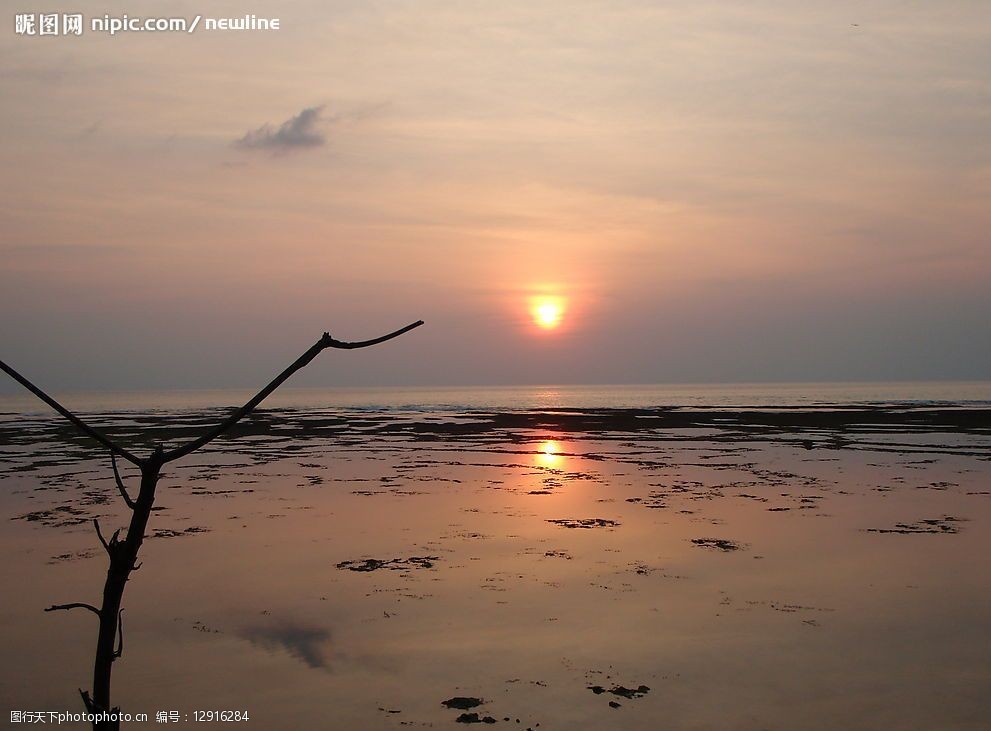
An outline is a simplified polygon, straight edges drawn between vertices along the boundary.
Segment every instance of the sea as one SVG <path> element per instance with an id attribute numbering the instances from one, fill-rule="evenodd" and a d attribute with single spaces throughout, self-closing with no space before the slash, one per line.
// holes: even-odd
<path id="1" fill-rule="evenodd" d="M 658 407 L 727 408 L 871 404 L 956 405 L 982 406 L 991 404 L 991 381 L 929 381 L 921 382 L 853 382 L 785 383 L 493 386 L 345 388 L 281 388 L 262 403 L 263 408 L 329 408 L 445 412 L 456 412 L 475 409 L 520 410 L 567 408 L 651 408 Z M 53 395 L 69 409 L 84 412 L 132 411 L 177 411 L 238 406 L 255 394 L 251 390 L 190 390 L 64 393 Z M 31 414 L 47 412 L 48 408 L 27 392 L 0 394 L 0 412 Z"/>
<path id="2" fill-rule="evenodd" d="M 127 713 L 206 721 L 205 712 L 226 712 L 229 727 L 270 731 L 443 729 L 478 723 L 523 731 L 910 730 L 985 731 L 991 714 L 991 469 L 991 382 L 484 387 L 478 388 L 281 389 L 233 434 L 166 466 L 135 572 L 123 598 L 121 655 L 113 665 L 112 702 Z M 0 584 L 5 591 L 0 613 L 0 711 L 81 712 L 79 689 L 91 687 L 97 626 L 87 611 L 42 611 L 65 603 L 99 603 L 108 565 L 93 522 L 113 537 L 131 521 L 107 454 L 28 393 L 0 401 Z M 146 455 L 152 443 L 178 445 L 214 427 L 222 411 L 250 399 L 248 390 L 53 394 L 92 424 Z M 141 479 L 135 466 L 119 460 L 121 486 L 133 496 Z M 680 405 L 687 414 L 624 411 Z"/>

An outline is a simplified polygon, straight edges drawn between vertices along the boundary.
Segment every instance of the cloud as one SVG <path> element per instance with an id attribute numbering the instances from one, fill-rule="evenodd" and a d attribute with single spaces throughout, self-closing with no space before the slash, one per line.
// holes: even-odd
<path id="1" fill-rule="evenodd" d="M 325 136 L 318 128 L 323 110 L 322 106 L 307 108 L 284 122 L 276 128 L 268 124 L 247 132 L 244 136 L 235 141 L 234 146 L 243 149 L 258 149 L 284 152 L 296 149 L 322 146 L 325 142 Z"/>

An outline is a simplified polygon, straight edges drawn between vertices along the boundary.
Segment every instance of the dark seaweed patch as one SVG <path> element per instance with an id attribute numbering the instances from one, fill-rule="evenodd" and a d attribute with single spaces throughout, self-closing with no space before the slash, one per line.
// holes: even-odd
<path id="1" fill-rule="evenodd" d="M 587 519 L 552 519 L 545 521 L 547 522 L 571 529 L 587 529 L 603 527 L 608 528 L 616 527 L 622 524 L 613 520 L 598 518 L 589 518 Z"/>
<path id="2" fill-rule="evenodd" d="M 960 529 L 956 524 L 964 521 L 963 519 L 951 516 L 945 516 L 941 518 L 927 519 L 920 520 L 913 523 L 898 523 L 892 528 L 868 528 L 867 532 L 883 534 L 957 534 Z"/>
<path id="3" fill-rule="evenodd" d="M 185 536 L 195 534 L 209 532 L 210 529 L 204 527 L 192 526 L 180 531 L 169 529 L 156 529 L 150 538 L 172 538 Z"/>
<path id="4" fill-rule="evenodd" d="M 435 556 L 425 556 L 423 557 L 395 558 L 391 559 L 376 559 L 372 558 L 360 560 L 343 561 L 335 565 L 339 569 L 360 572 L 369 572 L 382 569 L 391 570 L 402 570 L 412 568 L 432 568 L 434 564 L 440 558 Z"/>
<path id="5" fill-rule="evenodd" d="M 738 550 L 742 548 L 741 544 L 727 539 L 707 538 L 690 539 L 692 543 L 698 546 L 715 549 L 726 552 Z"/>
<path id="6" fill-rule="evenodd" d="M 468 710 L 480 706 L 484 702 L 483 699 L 472 697 L 463 697 L 457 696 L 444 701 L 440 704 L 450 709 L 463 710 Z"/>
<path id="7" fill-rule="evenodd" d="M 611 689 L 607 689 L 601 686 L 595 685 L 589 686 L 589 690 L 598 695 L 607 692 L 620 697 L 631 699 L 642 697 L 651 691 L 649 687 L 645 685 L 639 685 L 635 690 L 621 685 L 615 686 Z"/>
<path id="8" fill-rule="evenodd" d="M 457 717 L 456 722 L 460 723 L 471 724 L 478 723 L 493 724 L 497 722 L 496 719 L 490 716 L 479 717 L 479 713 L 463 713 Z"/>

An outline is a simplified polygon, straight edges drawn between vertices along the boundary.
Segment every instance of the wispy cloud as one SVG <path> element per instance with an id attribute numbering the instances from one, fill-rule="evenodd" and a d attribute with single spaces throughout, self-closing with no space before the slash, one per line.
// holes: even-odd
<path id="1" fill-rule="evenodd" d="M 242 137 L 235 141 L 234 146 L 243 149 L 257 149 L 284 152 L 296 149 L 316 147 L 323 145 L 327 139 L 319 127 L 324 106 L 305 108 L 296 115 L 285 121 L 276 127 L 270 124 L 266 124 L 254 130 L 249 131 Z"/>

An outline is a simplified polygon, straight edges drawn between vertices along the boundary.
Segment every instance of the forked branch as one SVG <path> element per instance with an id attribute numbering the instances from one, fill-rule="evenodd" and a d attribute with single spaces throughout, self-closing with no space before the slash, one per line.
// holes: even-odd
<path id="1" fill-rule="evenodd" d="M 423 324 L 420 320 L 388 334 L 368 340 L 351 342 L 336 340 L 327 333 L 316 343 L 245 404 L 234 412 L 219 425 L 195 440 L 164 454 L 163 462 L 169 462 L 187 455 L 217 438 L 254 410 L 261 402 L 295 373 L 314 359 L 319 353 L 328 348 L 341 349 L 357 349 L 373 346 L 397 337 Z M 110 450 L 112 458 L 119 455 L 140 467 L 144 461 L 114 442 L 108 437 L 89 425 L 11 367 L 0 360 L 0 368 L 41 400 L 50 406 L 84 433 L 88 435 Z M 134 509 L 134 504 L 124 488 L 114 459 L 113 466 L 118 488 L 129 507 Z"/>
<path id="2" fill-rule="evenodd" d="M 141 567 L 137 560 L 154 503 L 156 487 L 165 463 L 178 459 L 202 447 L 223 434 L 249 414 L 270 394 L 325 349 L 356 349 L 372 346 L 395 338 L 423 324 L 418 321 L 391 333 L 370 340 L 354 342 L 338 341 L 326 333 L 308 350 L 245 404 L 215 427 L 189 443 L 166 453 L 159 444 L 145 459 L 139 459 L 87 424 L 10 367 L 0 361 L 0 368 L 82 431 L 110 450 L 114 477 L 119 493 L 132 512 L 125 539 L 120 541 L 120 528 L 107 540 L 97 519 L 93 520 L 97 535 L 108 555 L 110 564 L 105 581 L 101 608 L 79 602 L 50 606 L 46 611 L 85 609 L 97 615 L 100 619 L 93 673 L 93 693 L 79 690 L 85 706 L 90 713 L 112 712 L 120 710 L 110 705 L 112 664 L 123 653 L 122 602 L 125 587 L 131 573 Z M 132 499 L 125 486 L 116 462 L 116 456 L 121 456 L 138 466 L 141 472 L 141 482 L 137 499 Z M 118 721 L 94 721 L 94 728 L 118 730 Z"/>
<path id="3" fill-rule="evenodd" d="M 423 324 L 421 320 L 388 334 L 369 340 L 353 342 L 338 341 L 326 333 L 308 350 L 267 385 L 256 395 L 217 426 L 200 437 L 178 448 L 164 454 L 164 462 L 173 461 L 189 454 L 217 438 L 254 410 L 263 400 L 299 370 L 311 362 L 319 353 L 328 348 L 345 349 L 356 349 L 372 346 L 395 338 Z"/>
<path id="4" fill-rule="evenodd" d="M 121 529 L 118 528 L 112 535 L 109 541 L 106 540 L 102 532 L 98 519 L 94 517 L 93 522 L 98 538 L 108 554 L 112 558 L 115 550 L 119 543 L 119 536 Z"/>

